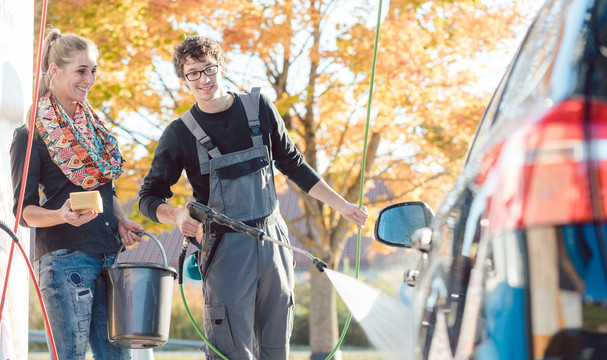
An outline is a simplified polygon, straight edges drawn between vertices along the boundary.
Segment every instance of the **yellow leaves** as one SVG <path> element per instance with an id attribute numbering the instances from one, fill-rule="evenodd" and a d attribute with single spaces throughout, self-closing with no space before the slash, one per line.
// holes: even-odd
<path id="1" fill-rule="evenodd" d="M 274 104 L 278 110 L 279 114 L 284 114 L 288 113 L 290 109 L 292 109 L 295 104 L 299 103 L 300 99 L 299 98 L 299 94 L 291 95 L 287 92 L 283 92 L 282 96 L 274 102 Z"/>
<path id="2" fill-rule="evenodd" d="M 508 24 L 512 19 L 512 13 L 491 10 L 487 6 L 475 3 L 428 2 L 423 8 L 415 8 L 402 1 L 391 1 L 390 13 L 381 27 L 380 42 L 374 88 L 373 125 L 387 142 L 409 144 L 399 164 L 392 161 L 390 156 L 377 160 L 376 171 L 391 175 L 381 178 L 394 184 L 394 194 L 398 196 L 418 188 L 423 182 L 410 181 L 407 186 L 403 186 L 404 179 L 423 179 L 431 174 L 425 174 L 419 169 L 442 168 L 444 172 L 459 165 L 464 155 L 476 124 L 488 99 L 479 97 L 467 91 L 477 79 L 469 70 L 458 70 L 452 65 L 460 63 L 480 50 L 487 51 L 495 47 L 501 39 L 508 36 Z M 343 64 L 359 74 L 360 95 L 369 87 L 368 76 L 372 54 L 373 29 L 367 29 L 363 24 L 351 28 L 340 37 L 336 58 Z M 426 164 L 416 170 L 406 164 Z M 395 171 L 400 168 L 406 171 Z"/>

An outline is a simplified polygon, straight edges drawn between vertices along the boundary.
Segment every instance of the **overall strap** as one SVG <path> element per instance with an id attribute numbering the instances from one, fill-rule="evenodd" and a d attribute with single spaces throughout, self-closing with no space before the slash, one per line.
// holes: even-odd
<path id="1" fill-rule="evenodd" d="M 184 123 L 188 128 L 192 134 L 196 137 L 197 141 L 208 150 L 209 155 L 214 158 L 214 157 L 221 156 L 221 154 L 218 148 L 216 148 L 211 139 L 203 130 L 195 119 L 190 110 L 189 110 L 180 117 Z"/>
<path id="2" fill-rule="evenodd" d="M 260 97 L 260 87 L 253 87 L 249 94 L 245 94 L 241 96 L 242 102 L 244 106 L 246 113 L 248 121 L 249 126 L 252 131 L 252 140 L 254 146 L 258 146 L 263 145 L 262 135 L 260 131 L 259 109 Z"/>
<path id="3" fill-rule="evenodd" d="M 181 116 L 183 122 L 192 134 L 196 137 L 197 143 L 197 148 L 199 163 L 201 171 L 201 174 L 209 174 L 209 156 L 213 158 L 221 156 L 221 153 L 218 148 L 214 146 L 210 137 L 203 130 L 195 119 L 190 110 L 189 110 Z"/>

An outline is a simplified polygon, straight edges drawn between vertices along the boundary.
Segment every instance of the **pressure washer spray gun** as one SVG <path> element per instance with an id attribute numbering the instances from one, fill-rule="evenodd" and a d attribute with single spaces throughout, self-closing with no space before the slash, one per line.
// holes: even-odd
<path id="1" fill-rule="evenodd" d="M 255 239 L 262 240 L 266 240 L 287 248 L 293 251 L 301 254 L 309 258 L 320 272 L 324 272 L 324 268 L 327 268 L 327 264 L 319 258 L 315 257 L 310 253 L 304 250 L 270 237 L 265 234 L 262 230 L 250 226 L 221 214 L 206 206 L 197 202 L 190 202 L 187 206 L 191 217 L 204 224 L 205 228 L 204 236 L 208 236 L 210 229 L 210 223 L 214 222 L 221 225 L 226 226 L 238 232 L 244 233 Z M 179 279 L 181 279 L 183 259 L 187 250 L 188 242 L 184 242 L 181 255 L 179 261 Z M 200 243 L 194 238 L 189 238 L 189 242 L 193 244 L 200 250 L 202 249 Z"/>

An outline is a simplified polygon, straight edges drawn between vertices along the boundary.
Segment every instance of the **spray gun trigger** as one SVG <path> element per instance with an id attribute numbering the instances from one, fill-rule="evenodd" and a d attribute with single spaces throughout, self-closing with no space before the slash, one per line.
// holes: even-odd
<path id="1" fill-rule="evenodd" d="M 187 237 L 188 241 L 195 246 L 200 250 L 202 250 L 202 246 L 195 237 Z"/>

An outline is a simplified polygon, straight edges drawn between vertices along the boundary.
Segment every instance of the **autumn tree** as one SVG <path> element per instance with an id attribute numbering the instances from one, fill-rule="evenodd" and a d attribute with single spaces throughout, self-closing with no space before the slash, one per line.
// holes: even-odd
<path id="1" fill-rule="evenodd" d="M 132 145 L 127 147 L 132 174 L 118 186 L 133 195 L 148 169 L 154 141 L 142 127 L 130 128 L 126 125 L 135 117 L 148 128 L 160 127 L 187 109 L 195 100 L 183 92 L 165 64 L 171 57 L 171 49 L 188 34 L 203 33 L 222 41 L 229 59 L 226 76 L 236 90 L 248 89 L 253 84 L 264 84 L 264 93 L 273 98 L 294 140 L 308 161 L 330 185 L 351 202 L 359 203 L 361 173 L 366 173 L 366 190 L 380 184 L 390 190 L 380 197 L 363 199 L 371 214 L 366 232 L 370 232 L 377 209 L 393 201 L 408 199 L 425 199 L 434 206 L 457 172 L 487 100 L 486 94 L 476 94 L 474 84 L 479 80 L 469 66 L 510 37 L 520 15 L 512 5 L 505 7 L 488 0 L 434 1 L 392 0 L 381 25 L 366 164 L 362 164 L 365 120 L 376 25 L 377 1 L 315 0 L 268 1 L 264 0 L 199 1 L 189 0 L 162 2 L 143 0 L 135 1 L 51 0 L 49 7 L 49 23 L 92 39 L 99 44 L 101 75 L 89 99 L 117 129 L 123 127 L 130 134 Z M 347 239 L 354 233 L 353 227 L 334 211 L 285 182 L 299 197 L 303 213 L 302 218 L 288 219 L 290 233 L 310 251 L 336 269 L 340 264 Z M 311 319 L 310 344 L 313 359 L 322 358 L 331 352 L 338 339 L 335 292 L 327 278 L 311 267 Z M 136 156 L 139 143 L 148 146 L 146 156 Z"/>

